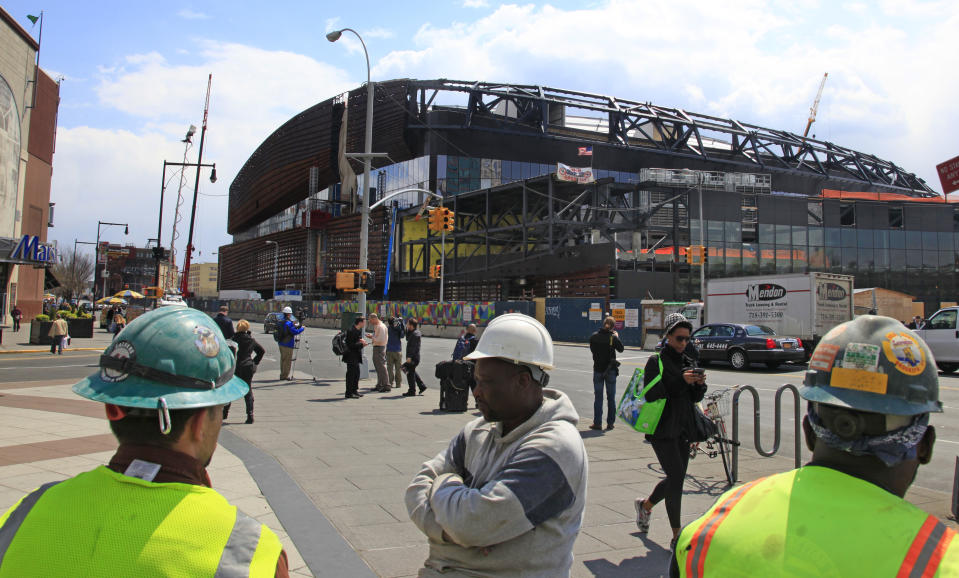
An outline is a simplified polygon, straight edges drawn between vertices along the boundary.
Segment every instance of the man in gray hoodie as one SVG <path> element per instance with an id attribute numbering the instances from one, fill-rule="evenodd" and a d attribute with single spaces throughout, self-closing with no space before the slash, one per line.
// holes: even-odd
<path id="1" fill-rule="evenodd" d="M 484 332 L 475 351 L 465 358 L 476 361 L 474 397 L 483 416 L 467 424 L 444 451 L 425 463 L 406 491 L 406 503 L 411 519 L 429 539 L 430 554 L 418 576 L 515 576 L 551 578 L 569 575 L 573 559 L 572 548 L 582 522 L 587 486 L 587 455 L 577 427 L 578 415 L 568 397 L 560 391 L 544 388 L 550 378 L 545 370 L 553 369 L 553 344 L 547 330 L 533 318 L 520 314 L 508 314 L 495 318 Z"/>

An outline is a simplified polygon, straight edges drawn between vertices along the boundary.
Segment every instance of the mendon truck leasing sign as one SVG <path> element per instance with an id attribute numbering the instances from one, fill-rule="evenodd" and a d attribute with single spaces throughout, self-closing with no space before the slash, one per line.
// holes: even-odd
<path id="1" fill-rule="evenodd" d="M 809 273 L 727 278 L 709 280 L 706 304 L 706 318 L 709 323 L 726 322 L 762 325 L 772 328 L 777 334 L 815 340 L 837 325 L 852 318 L 852 277 L 823 273 Z"/>

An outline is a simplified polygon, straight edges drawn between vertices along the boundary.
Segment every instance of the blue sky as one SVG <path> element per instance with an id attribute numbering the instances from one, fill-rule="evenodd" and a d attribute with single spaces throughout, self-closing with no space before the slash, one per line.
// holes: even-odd
<path id="1" fill-rule="evenodd" d="M 370 51 L 374 79 L 439 77 L 539 84 L 605 94 L 801 132 L 823 72 L 830 73 L 813 131 L 819 138 L 891 160 L 940 189 L 934 165 L 959 154 L 954 99 L 959 90 L 959 51 L 954 33 L 959 27 L 959 2 L 913 0 L 864 2 L 772 1 L 616 0 L 514 4 L 479 0 L 436 2 L 203 2 L 3 2 L 3 7 L 28 30 L 37 33 L 25 16 L 45 8 L 41 68 L 63 78 L 52 196 L 59 210 L 52 237 L 64 244 L 96 238 L 96 220 L 130 222 L 130 237 L 108 228 L 107 240 L 142 244 L 155 234 L 162 160 L 183 160 L 182 138 L 189 124 L 200 126 L 207 73 L 213 73 L 213 90 L 204 162 L 217 162 L 218 183 L 202 178 L 196 234 L 199 261 L 215 260 L 217 246 L 231 242 L 226 230 L 226 194 L 236 171 L 267 135 L 298 111 L 366 81 L 362 52 L 349 36 L 332 45 L 323 38 L 326 30 L 349 26 L 361 31 Z M 163 236 L 168 245 L 177 180 L 168 189 Z M 186 215 L 181 226 L 180 255 L 186 238 Z"/>

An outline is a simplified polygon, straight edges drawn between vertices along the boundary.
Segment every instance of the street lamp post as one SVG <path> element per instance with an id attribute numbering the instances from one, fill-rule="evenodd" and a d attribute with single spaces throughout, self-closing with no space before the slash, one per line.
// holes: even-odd
<path id="1" fill-rule="evenodd" d="M 372 132 L 374 87 L 371 81 L 371 76 L 368 52 L 365 43 L 359 33 L 349 27 L 341 30 L 329 32 L 325 37 L 331 42 L 336 42 L 345 31 L 352 32 L 360 41 L 363 48 L 367 66 L 367 97 L 365 135 L 365 150 L 363 158 L 364 168 L 363 199 L 361 213 L 360 248 L 359 269 L 364 270 L 368 268 L 368 244 L 370 200 L 369 196 L 370 188 L 370 178 L 372 154 Z M 357 295 L 358 309 L 361 315 L 366 316 L 366 306 L 367 297 L 365 291 L 359 291 Z"/>
<path id="2" fill-rule="evenodd" d="M 275 252 L 273 274 L 273 299 L 275 300 L 277 277 L 278 258 L 279 246 L 278 242 L 270 240 L 264 241 L 267 245 L 271 244 L 275 246 Z"/>
<path id="3" fill-rule="evenodd" d="M 198 174 L 201 167 L 212 167 L 210 179 L 211 183 L 215 183 L 217 179 L 215 165 L 215 163 L 207 164 L 201 163 L 171 162 L 164 160 L 161 184 L 160 205 L 158 219 L 157 242 L 157 247 L 155 250 L 155 262 L 154 285 L 159 286 L 160 263 L 162 259 L 162 248 L 161 243 L 163 210 L 166 180 L 165 173 L 168 166 L 193 167 L 197 168 Z M 192 136 L 192 133 L 188 133 L 187 140 Z"/>
<path id="4" fill-rule="evenodd" d="M 75 239 L 74 245 L 73 260 L 71 265 L 72 269 L 72 274 L 76 275 L 77 270 L 77 266 L 76 262 L 77 260 L 77 244 L 94 245 L 96 248 L 96 243 L 92 242 L 79 241 Z M 71 291 L 71 298 L 73 297 L 72 290 Z M 82 297 L 82 291 L 81 294 Z"/>
<path id="5" fill-rule="evenodd" d="M 96 248 L 95 280 L 94 281 L 94 292 L 96 292 L 97 282 L 96 275 L 99 271 L 100 234 L 102 226 L 125 226 L 124 233 L 126 236 L 129 231 L 129 225 L 126 223 L 119 223 L 98 221 Z M 106 297 L 106 261 L 104 265 L 103 293 L 100 297 Z"/>

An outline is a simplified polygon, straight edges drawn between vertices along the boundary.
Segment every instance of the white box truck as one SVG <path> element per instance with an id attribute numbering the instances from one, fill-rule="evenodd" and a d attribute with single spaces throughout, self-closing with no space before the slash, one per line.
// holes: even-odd
<path id="1" fill-rule="evenodd" d="M 768 326 L 778 335 L 800 337 L 809 356 L 821 337 L 834 327 L 853 318 L 853 288 L 854 280 L 853 276 L 825 273 L 786 274 L 714 279 L 708 281 L 706 303 L 689 303 L 683 312 L 697 327 L 703 324 L 725 322 Z"/>

